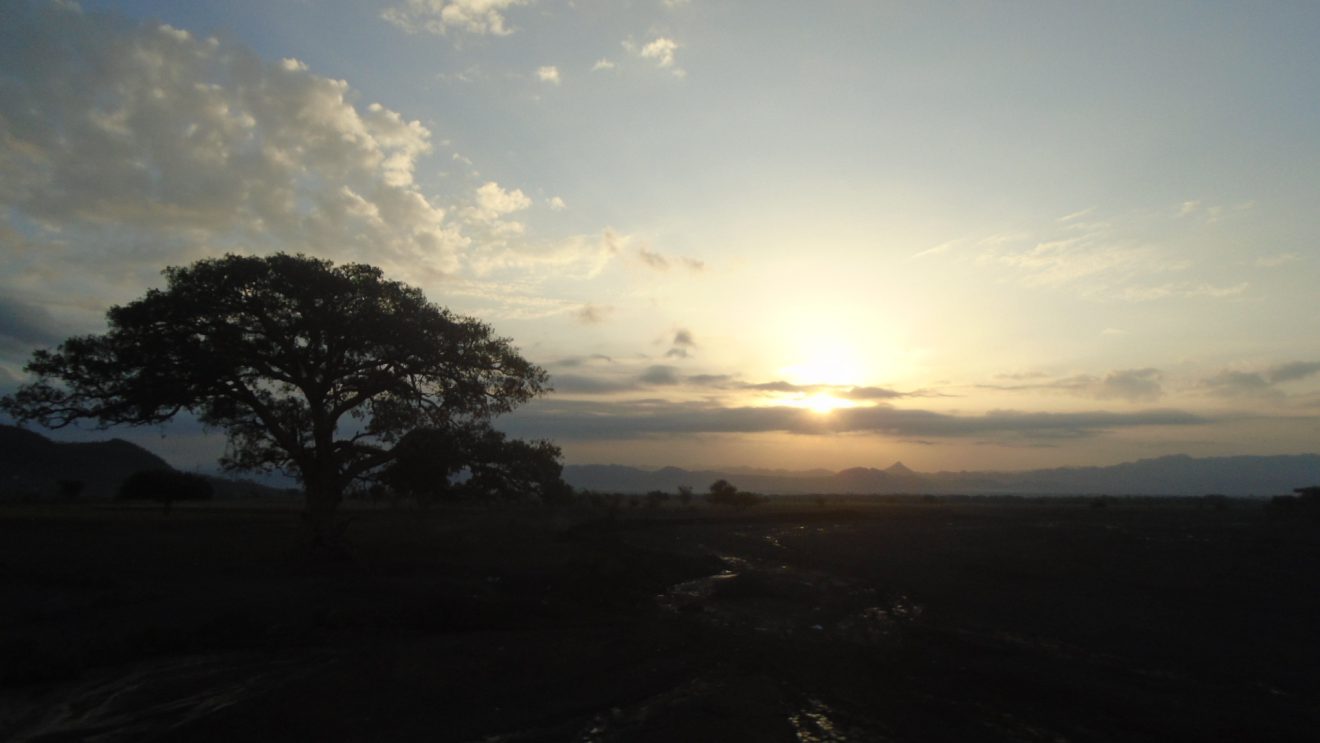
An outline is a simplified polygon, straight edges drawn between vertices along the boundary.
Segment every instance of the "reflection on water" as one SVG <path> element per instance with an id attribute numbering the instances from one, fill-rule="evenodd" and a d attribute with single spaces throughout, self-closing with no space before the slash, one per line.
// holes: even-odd
<path id="1" fill-rule="evenodd" d="M 788 719 L 795 732 L 797 740 L 803 743 L 828 743 L 838 741 L 848 741 L 847 737 L 840 732 L 830 716 L 833 712 L 827 705 L 816 698 L 809 698 L 807 702 L 807 706 L 791 715 Z"/>
<path id="2" fill-rule="evenodd" d="M 134 741 L 187 725 L 218 711 L 323 669 L 332 659 L 326 655 L 309 654 L 277 660 L 260 654 L 218 654 L 138 663 L 126 670 L 108 671 L 92 679 L 56 691 L 62 700 L 21 722 L 10 740 L 18 741 L 59 740 Z"/>

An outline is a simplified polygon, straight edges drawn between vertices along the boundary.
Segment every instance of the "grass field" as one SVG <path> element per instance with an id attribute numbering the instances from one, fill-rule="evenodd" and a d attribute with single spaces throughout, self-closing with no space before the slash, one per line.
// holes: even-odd
<path id="1" fill-rule="evenodd" d="M 0 508 L 0 740 L 1005 740 L 1311 740 L 1320 722 L 1320 527 L 1272 517 L 1255 501 L 1209 509 L 1191 501 L 1114 500 L 1101 509 L 1086 501 L 779 501 L 745 511 L 624 509 L 614 520 L 592 511 L 444 509 L 425 512 L 366 508 L 349 511 L 356 560 L 328 565 L 304 556 L 294 504 L 217 503 L 160 510 L 89 505 Z"/>

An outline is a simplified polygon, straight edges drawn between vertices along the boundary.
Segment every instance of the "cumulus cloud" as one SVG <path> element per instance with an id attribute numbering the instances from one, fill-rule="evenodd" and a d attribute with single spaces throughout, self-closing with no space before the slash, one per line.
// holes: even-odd
<path id="1" fill-rule="evenodd" d="M 389 7 L 380 14 L 383 19 L 409 33 L 428 33 L 443 35 L 452 30 L 481 35 L 505 36 L 511 33 L 504 14 L 510 8 L 529 4 L 529 0 L 406 0 L 402 3 Z"/>
<path id="2" fill-rule="evenodd" d="M 637 57 L 652 63 L 658 68 L 668 70 L 677 77 L 682 77 L 687 73 L 676 64 L 676 53 L 680 46 L 674 39 L 668 37 L 660 36 L 640 45 L 631 40 L 625 41 L 623 45 L 626 50 Z"/>
<path id="3" fill-rule="evenodd" d="M 379 104 L 360 105 L 346 82 L 316 75 L 296 59 L 268 63 L 247 50 L 161 24 L 136 25 L 51 4 L 17 4 L 0 27 L 6 72 L 0 79 L 0 218 L 8 226 L 0 235 L 0 250 L 11 256 L 17 249 L 15 235 L 48 245 L 39 264 L 15 267 L 1 281 L 46 285 L 36 271 L 79 273 L 114 300 L 123 298 L 111 281 L 139 288 L 164 266 L 228 250 L 305 251 L 333 258 L 363 260 L 412 277 L 456 271 L 469 241 L 447 218 L 447 210 L 419 188 L 413 177 L 419 159 L 433 149 L 429 129 Z"/>
<path id="4" fill-rule="evenodd" d="M 474 206 L 467 211 L 470 217 L 478 222 L 492 223 L 509 214 L 529 208 L 533 202 L 520 189 L 506 190 L 493 180 L 479 187 L 476 191 Z"/>
<path id="5" fill-rule="evenodd" d="M 642 46 L 639 52 L 640 57 L 654 60 L 659 67 L 673 67 L 675 59 L 675 55 L 678 45 L 674 40 L 664 37 L 659 37 Z"/>
<path id="6" fill-rule="evenodd" d="M 552 211 L 562 211 L 567 209 L 567 204 L 559 195 L 546 199 L 546 204 Z"/>
<path id="7" fill-rule="evenodd" d="M 543 82 L 554 85 L 559 85 L 561 81 L 560 73 L 557 67 L 553 66 L 542 66 L 537 69 L 536 74 L 538 79 Z"/>
<path id="8" fill-rule="evenodd" d="M 607 58 L 600 58 L 591 66 L 591 71 L 605 71 L 617 69 L 617 64 L 613 61 Z"/>

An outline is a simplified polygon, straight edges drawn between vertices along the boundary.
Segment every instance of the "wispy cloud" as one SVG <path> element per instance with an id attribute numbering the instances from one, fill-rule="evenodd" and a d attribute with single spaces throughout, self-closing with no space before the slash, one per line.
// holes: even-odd
<path id="1" fill-rule="evenodd" d="M 690 330 L 684 328 L 680 328 L 675 332 L 672 340 L 670 349 L 666 352 L 666 356 L 672 358 L 688 358 L 697 345 Z"/>
<path id="2" fill-rule="evenodd" d="M 1052 391 L 1096 399 L 1117 399 L 1135 403 L 1140 402 L 1154 402 L 1164 396 L 1163 373 L 1154 367 L 1110 371 L 1102 377 L 1090 375 L 1077 375 L 1051 380 L 1045 375 L 1034 373 L 1000 376 L 1015 383 L 980 385 L 984 388 L 1005 391 L 1032 392 Z"/>
<path id="3" fill-rule="evenodd" d="M 575 319 L 584 324 L 598 324 L 605 321 L 609 315 L 613 312 L 613 308 L 608 306 L 599 306 L 591 304 L 584 305 L 574 313 Z"/>
<path id="4" fill-rule="evenodd" d="M 1288 252 L 1258 257 L 1254 262 L 1254 266 L 1265 268 L 1274 268 L 1290 264 L 1300 260 L 1300 256 L 1294 253 Z"/>
<path id="5" fill-rule="evenodd" d="M 1233 397 L 1248 396 L 1282 398 L 1286 394 L 1277 385 L 1303 380 L 1320 374 L 1320 362 L 1309 362 L 1295 361 L 1255 370 L 1225 369 L 1203 380 L 1200 385 L 1202 389 L 1216 396 Z"/>

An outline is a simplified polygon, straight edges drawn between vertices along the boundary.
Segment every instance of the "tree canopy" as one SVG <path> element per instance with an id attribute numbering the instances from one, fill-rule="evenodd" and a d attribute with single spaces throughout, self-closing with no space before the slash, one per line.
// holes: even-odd
<path id="1" fill-rule="evenodd" d="M 69 338 L 56 349 L 36 351 L 26 369 L 38 378 L 0 403 L 13 416 L 57 428 L 85 418 L 104 424 L 158 424 L 185 410 L 228 434 L 228 446 L 221 464 L 232 469 L 281 469 L 298 474 L 305 485 L 312 522 L 325 524 L 349 481 L 378 471 L 396 457 L 395 443 L 408 432 L 422 428 L 448 429 L 486 422 L 547 390 L 547 374 L 479 320 L 454 314 L 428 301 L 419 289 L 383 277 L 381 270 L 365 264 L 338 264 L 302 255 L 278 254 L 267 257 L 230 255 L 165 270 L 166 288 L 149 290 L 141 299 L 109 309 L 107 333 Z"/>
<path id="2" fill-rule="evenodd" d="M 562 451 L 551 442 L 510 439 L 503 433 L 483 424 L 462 429 L 420 429 L 409 433 L 396 445 L 397 456 L 382 474 L 381 481 L 398 493 L 412 497 L 422 504 L 445 499 L 532 498 L 546 504 L 561 504 L 572 497 L 572 489 L 562 479 Z"/>

